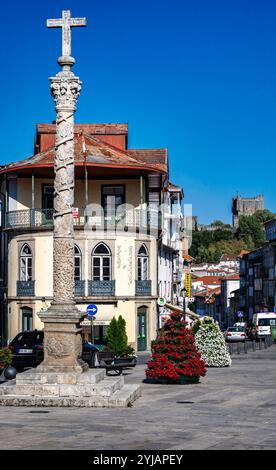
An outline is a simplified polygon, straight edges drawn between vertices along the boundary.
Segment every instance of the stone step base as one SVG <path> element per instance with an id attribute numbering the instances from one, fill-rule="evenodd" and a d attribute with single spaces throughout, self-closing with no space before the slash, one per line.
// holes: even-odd
<path id="1" fill-rule="evenodd" d="M 89 369 L 81 374 L 77 373 L 65 373 L 41 372 L 39 368 L 27 371 L 17 375 L 15 380 L 10 381 L 0 385 L 0 405 L 13 406 L 63 406 L 67 407 L 71 406 L 80 407 L 123 407 L 134 401 L 141 395 L 141 390 L 140 386 L 135 384 L 125 385 L 123 376 L 105 376 L 105 369 Z"/>
<path id="2" fill-rule="evenodd" d="M 64 373 L 44 372 L 40 372 L 39 368 L 35 369 L 31 369 L 17 375 L 15 380 L 17 385 L 39 385 L 66 384 L 70 385 L 79 384 L 95 384 L 101 381 L 105 378 L 105 369 L 89 369 L 81 374 L 75 373 Z"/>
<path id="3" fill-rule="evenodd" d="M 126 407 L 141 396 L 141 389 L 140 385 L 133 384 L 129 384 L 123 386 L 120 390 L 116 390 L 111 396 L 102 396 L 98 395 L 87 397 L 68 396 L 64 397 L 60 396 L 30 396 L 7 394 L 0 395 L 0 406 L 15 406 L 38 407 L 106 407 L 110 408 L 121 407 Z"/>
<path id="4" fill-rule="evenodd" d="M 97 395 L 103 397 L 109 397 L 124 386 L 124 377 L 118 377 L 114 378 L 108 377 L 107 378 L 95 384 L 81 383 L 71 385 L 67 384 L 24 384 L 16 382 L 16 384 L 6 384 L 0 387 L 0 396 L 6 395 L 27 396 L 35 396 L 80 397 L 92 397 Z"/>

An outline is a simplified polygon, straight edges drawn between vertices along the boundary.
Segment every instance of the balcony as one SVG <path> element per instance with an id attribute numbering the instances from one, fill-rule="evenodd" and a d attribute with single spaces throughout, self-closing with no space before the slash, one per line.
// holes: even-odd
<path id="1" fill-rule="evenodd" d="M 88 295 L 91 296 L 115 296 L 115 280 L 103 281 L 97 281 L 89 280 L 88 283 Z"/>
<path id="2" fill-rule="evenodd" d="M 137 280 L 135 281 L 136 287 L 136 296 L 151 296 L 151 280 Z"/>
<path id="3" fill-rule="evenodd" d="M 28 228 L 30 227 L 53 226 L 53 217 L 54 209 L 26 209 L 28 210 L 11 211 L 6 213 L 6 228 Z"/>
<path id="4" fill-rule="evenodd" d="M 100 214 L 80 208 L 74 211 L 74 226 L 77 227 L 79 226 L 94 230 L 124 230 L 122 231 L 135 230 L 145 231 L 152 230 L 161 230 L 162 225 L 161 220 L 161 215 L 158 210 L 150 208 L 146 209 L 134 208 L 128 209 L 119 214 L 108 217 L 104 216 L 103 211 Z M 52 229 L 53 225 L 54 209 L 38 209 L 28 209 L 6 212 L 5 229 L 20 229 L 39 228 L 43 227 Z"/>
<path id="5" fill-rule="evenodd" d="M 35 281 L 17 281 L 17 296 L 20 297 L 34 297 L 35 295 Z"/>
<path id="6" fill-rule="evenodd" d="M 75 280 L 75 296 L 78 297 L 84 297 L 85 295 L 85 281 L 79 280 Z"/>

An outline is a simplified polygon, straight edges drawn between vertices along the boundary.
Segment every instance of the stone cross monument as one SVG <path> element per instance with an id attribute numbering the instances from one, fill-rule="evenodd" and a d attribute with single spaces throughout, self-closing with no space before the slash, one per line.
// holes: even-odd
<path id="1" fill-rule="evenodd" d="M 18 375 L 6 385 L 0 384 L 0 405 L 15 406 L 34 406 L 125 407 L 141 395 L 140 386 L 135 384 L 125 384 L 123 376 L 106 378 L 104 369 L 89 369 L 87 364 L 82 361 L 82 346 L 80 322 L 84 316 L 76 307 L 74 296 L 74 236 L 72 211 L 74 198 L 74 115 L 76 104 L 81 88 L 81 83 L 71 70 L 74 60 L 71 56 L 71 26 L 85 26 L 86 22 L 85 18 L 71 18 L 70 11 L 63 11 L 62 19 L 48 20 L 47 25 L 51 27 L 62 27 L 63 39 L 62 55 L 57 61 L 63 69 L 54 77 L 50 78 L 51 90 L 55 103 L 57 115 L 56 122 L 56 134 L 54 214 L 54 232 L 53 245 L 54 261 L 53 265 L 54 285 L 53 302 L 47 311 L 40 312 L 39 316 L 44 323 L 44 360 L 35 370 L 31 369 Z"/>
<path id="2" fill-rule="evenodd" d="M 40 317 L 44 324 L 44 362 L 40 365 L 40 370 L 47 371 L 59 371 L 64 372 L 69 371 L 80 372 L 88 366 L 81 360 L 82 348 L 80 322 L 84 316 L 76 307 L 74 297 L 74 237 L 73 216 L 72 212 L 74 200 L 74 114 L 82 83 L 74 74 L 71 69 L 75 62 L 71 54 L 71 27 L 86 25 L 86 18 L 71 18 L 71 11 L 62 11 L 62 19 L 53 19 L 47 20 L 47 27 L 62 27 L 62 56 L 58 58 L 58 62 L 62 69 L 56 76 L 50 78 L 51 86 L 51 92 L 55 102 L 56 113 L 56 134 L 55 161 L 54 200 L 53 281 L 53 301 L 50 308 L 45 312 L 40 313 Z"/>

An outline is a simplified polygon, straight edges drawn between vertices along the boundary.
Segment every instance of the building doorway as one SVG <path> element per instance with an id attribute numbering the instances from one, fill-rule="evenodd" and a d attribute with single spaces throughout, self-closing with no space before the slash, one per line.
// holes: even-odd
<path id="1" fill-rule="evenodd" d="M 25 307 L 23 308 L 22 309 L 22 331 L 31 331 L 33 328 L 33 312 L 31 308 Z"/>
<path id="2" fill-rule="evenodd" d="M 140 307 L 139 309 L 138 307 L 137 320 L 137 347 L 138 351 L 146 351 L 147 349 L 147 308 L 145 307 Z"/>

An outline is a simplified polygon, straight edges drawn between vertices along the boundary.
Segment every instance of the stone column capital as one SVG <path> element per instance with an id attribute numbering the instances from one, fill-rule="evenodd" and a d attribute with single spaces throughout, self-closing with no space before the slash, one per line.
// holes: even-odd
<path id="1" fill-rule="evenodd" d="M 54 99 L 57 112 L 64 111 L 70 111 L 75 112 L 77 100 L 80 94 L 81 90 L 82 83 L 78 77 L 71 72 L 61 72 L 54 77 L 50 77 L 51 86 L 50 87 L 51 93 Z"/>

